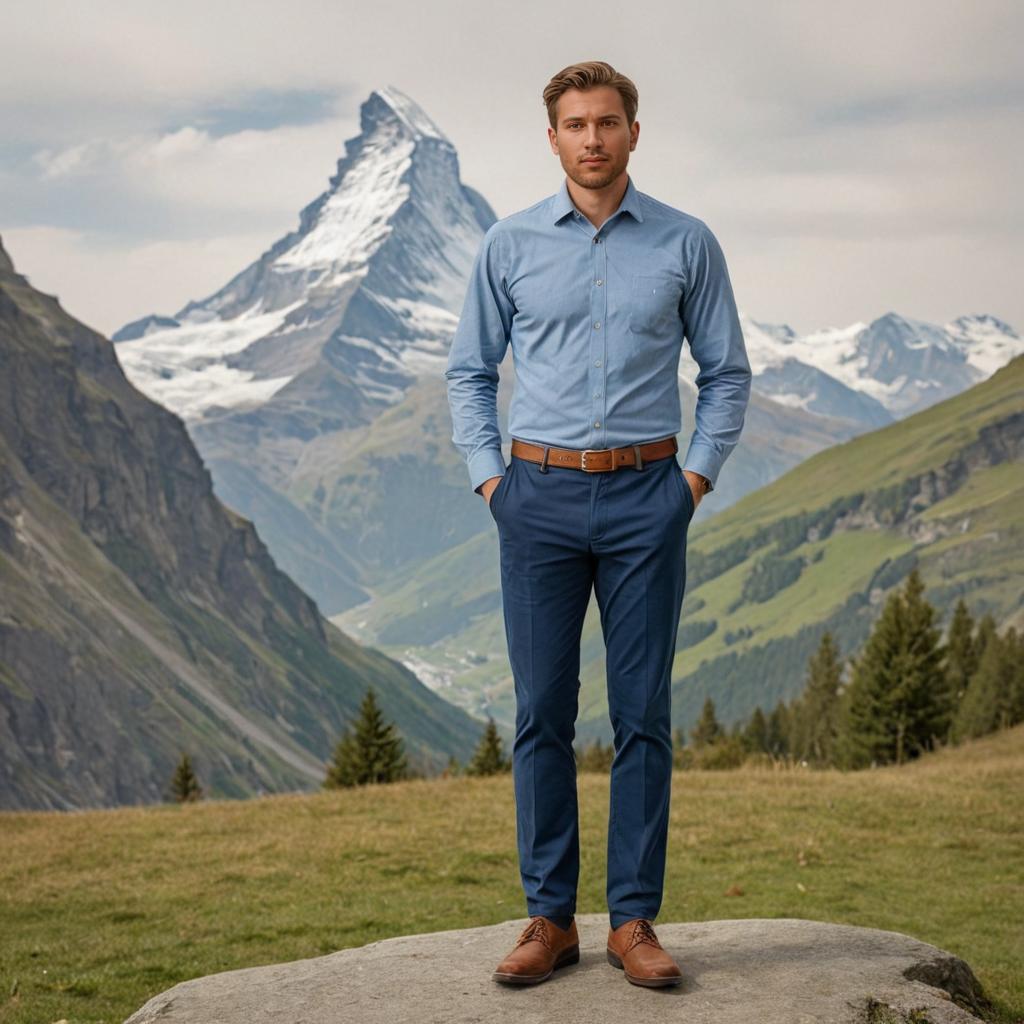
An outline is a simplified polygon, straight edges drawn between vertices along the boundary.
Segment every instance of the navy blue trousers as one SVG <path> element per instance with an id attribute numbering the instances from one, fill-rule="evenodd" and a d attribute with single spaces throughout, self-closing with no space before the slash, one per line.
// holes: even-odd
<path id="1" fill-rule="evenodd" d="M 596 593 L 606 652 L 607 698 L 616 749 L 611 771 L 607 863 L 607 903 L 612 928 L 638 916 L 654 920 L 662 903 L 673 758 L 669 686 L 685 580 L 686 536 L 694 510 L 694 499 L 676 455 L 606 473 L 547 466 L 513 456 L 488 505 L 498 527 L 504 621 L 516 700 L 516 723 L 512 757 L 520 873 L 529 914 L 556 917 L 575 914 L 579 866 L 579 836 L 574 741 L 578 707 L 581 632 L 592 589 Z"/>

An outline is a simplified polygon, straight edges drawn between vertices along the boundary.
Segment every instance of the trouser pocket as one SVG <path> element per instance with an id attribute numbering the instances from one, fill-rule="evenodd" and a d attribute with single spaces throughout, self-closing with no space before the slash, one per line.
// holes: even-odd
<path id="1" fill-rule="evenodd" d="M 692 519 L 695 509 L 695 503 L 692 490 L 676 457 L 671 460 L 670 471 L 675 478 L 688 511 L 688 517 Z"/>
<path id="2" fill-rule="evenodd" d="M 505 492 L 508 488 L 509 477 L 511 473 L 515 460 L 513 458 L 508 465 L 491 495 L 488 504 L 488 508 L 497 523 L 497 517 L 498 507 L 502 502 Z"/>

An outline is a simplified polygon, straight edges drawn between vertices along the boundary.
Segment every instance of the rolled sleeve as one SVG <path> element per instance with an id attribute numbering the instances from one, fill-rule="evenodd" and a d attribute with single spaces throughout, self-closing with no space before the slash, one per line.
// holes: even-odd
<path id="1" fill-rule="evenodd" d="M 498 367 L 505 355 L 510 337 L 514 307 L 507 293 L 502 232 L 496 222 L 486 231 L 474 262 L 462 311 L 451 345 L 445 377 L 453 430 L 452 441 L 466 461 L 472 488 L 476 491 L 489 478 L 502 475 L 505 469 L 497 411 Z"/>
<path id="2" fill-rule="evenodd" d="M 751 370 L 724 254 L 714 234 L 702 223 L 691 254 L 689 279 L 684 290 L 681 313 L 690 350 L 700 369 L 695 381 L 699 391 L 695 411 L 695 428 L 682 466 L 707 478 L 713 488 L 724 463 L 739 441 L 751 390 Z"/>

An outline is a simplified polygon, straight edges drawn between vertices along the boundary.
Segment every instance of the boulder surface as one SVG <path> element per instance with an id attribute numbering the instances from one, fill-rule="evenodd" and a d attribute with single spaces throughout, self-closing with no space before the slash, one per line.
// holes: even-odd
<path id="1" fill-rule="evenodd" d="M 608 918 L 602 914 L 577 915 L 581 962 L 561 968 L 540 985 L 512 987 L 494 983 L 490 974 L 527 922 L 526 917 L 488 926 L 396 937 L 310 959 L 224 972 L 183 982 L 152 998 L 127 1020 L 126 1024 L 386 1024 L 439 1022 L 543 1024 L 597 1024 L 642 1019 L 648 1024 L 664 1021 L 710 1024 L 965 1024 L 985 1020 L 990 1006 L 969 965 L 954 955 L 899 932 L 797 919 L 731 919 L 691 923 L 654 922 L 659 939 L 684 970 L 682 985 L 653 990 L 632 985 L 605 958 Z"/>

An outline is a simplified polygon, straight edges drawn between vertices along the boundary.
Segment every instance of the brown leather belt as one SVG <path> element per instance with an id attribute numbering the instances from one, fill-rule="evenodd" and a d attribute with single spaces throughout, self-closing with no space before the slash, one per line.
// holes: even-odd
<path id="1" fill-rule="evenodd" d="M 607 472 L 626 466 L 641 469 L 644 462 L 653 461 L 674 455 L 678 449 L 677 439 L 673 437 L 641 444 L 596 450 L 582 450 L 532 444 L 518 439 L 512 439 L 511 455 L 541 464 L 543 470 L 550 465 L 578 469 L 588 472 Z"/>

